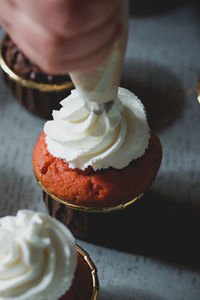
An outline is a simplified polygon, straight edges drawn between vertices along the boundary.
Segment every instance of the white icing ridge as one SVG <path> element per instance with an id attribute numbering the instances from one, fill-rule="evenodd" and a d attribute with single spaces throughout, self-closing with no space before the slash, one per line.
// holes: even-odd
<path id="1" fill-rule="evenodd" d="M 133 93 L 126 89 L 122 88 L 118 88 L 118 96 L 115 100 L 111 110 L 100 115 L 97 115 L 88 109 L 87 102 L 81 99 L 77 91 L 73 90 L 70 96 L 61 101 L 62 108 L 58 111 L 53 111 L 53 120 L 46 122 L 44 128 L 46 136 L 46 142 L 48 151 L 54 156 L 62 159 L 69 164 L 69 168 L 78 168 L 82 170 L 86 169 L 88 166 L 92 166 L 94 170 L 111 167 L 120 169 L 126 166 L 132 161 L 142 156 L 147 148 L 149 141 L 149 128 L 147 123 L 146 114 L 144 107 L 140 100 Z"/>
<path id="2" fill-rule="evenodd" d="M 74 238 L 68 229 L 62 224 L 56 220 L 44 214 L 35 212 L 28 210 L 19 210 L 16 216 L 7 216 L 0 219 L 0 300 L 55 300 L 62 296 L 70 287 L 73 279 L 77 261 L 77 256 Z"/>

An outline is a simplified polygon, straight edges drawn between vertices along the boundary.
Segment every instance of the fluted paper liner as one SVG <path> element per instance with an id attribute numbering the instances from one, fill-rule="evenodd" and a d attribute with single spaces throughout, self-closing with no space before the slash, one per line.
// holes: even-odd
<path id="1" fill-rule="evenodd" d="M 80 205 L 74 204 L 70 202 L 65 201 L 61 199 L 54 195 L 45 188 L 40 181 L 39 182 L 36 176 L 36 178 L 39 184 L 43 191 L 47 194 L 53 199 L 58 202 L 72 209 L 88 212 L 94 212 L 105 213 L 120 210 L 124 209 L 133 204 L 136 200 L 140 199 L 143 195 L 143 193 L 142 193 L 135 197 L 131 200 L 127 202 L 119 204 L 114 206 L 106 207 L 95 207 Z"/>
<path id="2" fill-rule="evenodd" d="M 79 246 L 77 244 L 76 247 L 77 251 L 87 264 L 90 271 L 91 276 L 92 280 L 92 286 L 93 290 L 91 300 L 96 300 L 98 295 L 99 287 L 99 283 L 97 274 L 97 270 L 95 266 L 88 253 Z"/>

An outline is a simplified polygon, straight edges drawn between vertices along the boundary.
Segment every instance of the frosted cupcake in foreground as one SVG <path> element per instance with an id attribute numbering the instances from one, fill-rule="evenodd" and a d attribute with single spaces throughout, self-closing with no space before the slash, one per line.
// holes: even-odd
<path id="1" fill-rule="evenodd" d="M 161 161 L 162 152 L 160 143 L 157 137 L 150 131 L 147 123 L 145 110 L 140 100 L 131 92 L 123 88 L 118 88 L 118 96 L 110 106 L 108 105 L 106 111 L 99 114 L 91 109 L 91 101 L 89 108 L 86 100 L 82 100 L 77 91 L 73 90 L 71 95 L 60 103 L 63 105 L 60 111 L 53 111 L 53 120 L 46 123 L 33 151 L 33 168 L 36 177 L 46 191 L 54 197 L 58 199 L 62 202 L 78 206 L 89 207 L 95 209 L 113 207 L 121 204 L 125 204 L 139 196 L 148 188 L 154 179 L 158 171 Z"/>
<path id="2" fill-rule="evenodd" d="M 0 299 L 27 300 L 42 300 L 46 299 L 51 300 L 92 300 L 96 299 L 96 290 L 94 294 L 94 284 L 93 280 L 95 269 L 87 254 L 79 247 L 76 248 L 74 239 L 72 235 L 66 227 L 56 220 L 44 214 L 26 210 L 22 210 L 17 213 L 16 217 L 12 216 L 7 216 L 0 219 Z M 93 268 L 93 273 L 91 276 L 91 268 Z M 89 260 L 88 265 L 86 258 Z"/>

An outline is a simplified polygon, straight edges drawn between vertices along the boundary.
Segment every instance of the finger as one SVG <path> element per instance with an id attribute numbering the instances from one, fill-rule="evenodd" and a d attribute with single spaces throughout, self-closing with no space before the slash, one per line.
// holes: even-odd
<path id="1" fill-rule="evenodd" d="M 54 55 L 56 59 L 61 60 L 68 60 L 79 59 L 89 55 L 97 51 L 104 45 L 112 41 L 112 39 L 115 34 L 116 29 L 119 25 L 118 23 L 117 16 L 114 16 L 111 20 L 101 28 L 96 31 L 90 33 L 86 35 L 82 35 L 78 37 L 69 39 L 63 39 L 55 38 L 55 40 L 50 41 L 50 45 L 48 45 L 49 42 L 47 38 L 46 45 L 44 40 L 41 46 L 41 50 L 45 54 L 51 59 Z M 43 50 L 42 48 L 43 44 Z"/>
<path id="2" fill-rule="evenodd" d="M 51 32 L 56 33 L 62 37 L 75 37 L 80 35 L 88 33 L 101 27 L 114 15 L 115 15 L 118 10 L 119 12 L 120 0 L 84 0 L 86 1 L 78 0 L 37 0 L 33 1 L 21 0 L 14 0 L 17 2 L 18 6 L 23 13 L 28 16 L 35 20 L 40 26 Z"/>
<path id="3" fill-rule="evenodd" d="M 118 39 L 121 35 L 121 26 L 120 29 L 118 27 L 112 39 L 95 52 L 85 57 L 78 59 L 63 61 L 58 61 L 46 62 L 46 65 L 45 63 L 41 61 L 40 67 L 44 72 L 52 74 L 63 74 L 74 71 L 84 71 L 92 69 L 96 67 L 100 64 L 109 56 L 114 44 Z"/>
<path id="4" fill-rule="evenodd" d="M 102 51 L 102 56 L 104 58 L 104 53 L 109 46 L 112 43 L 118 29 L 116 24 L 117 18 L 115 17 L 111 20 L 102 28 L 97 31 L 92 33 L 87 36 L 82 36 L 78 38 L 69 40 L 57 39 L 56 40 L 52 39 L 51 35 L 38 25 L 33 27 L 32 21 L 25 15 L 20 15 L 19 21 L 15 29 L 15 33 L 11 32 L 11 36 L 15 42 L 26 56 L 34 63 L 41 67 L 46 71 L 54 74 L 61 71 L 65 73 L 67 71 L 63 67 L 67 64 L 71 68 L 76 68 L 80 62 L 80 67 L 85 64 L 84 61 L 90 61 L 85 57 L 94 57 L 94 53 L 99 53 L 97 56 L 98 59 L 97 64 L 100 59 L 98 58 L 101 56 L 99 52 Z M 92 64 L 92 60 L 88 67 Z M 75 60 L 72 62 L 69 60 Z M 75 62 L 78 61 L 78 64 Z"/>
<path id="5" fill-rule="evenodd" d="M 13 8 L 13 6 L 10 6 L 10 5 L 9 1 L 3 0 L 1 1 L 0 2 L 0 20 L 1 24 L 6 30 L 11 27 L 12 23 L 11 20 L 15 20 L 15 16 Z M 7 16 L 11 16 L 9 18 L 5 17 Z"/>
<path id="6" fill-rule="evenodd" d="M 34 23 L 35 22 L 24 13 L 15 11 L 13 18 L 18 14 L 18 21 L 13 29 L 9 31 L 14 41 L 31 61 L 39 65 L 48 72 L 56 73 L 59 72 L 65 73 L 67 69 L 74 70 L 91 68 L 91 67 L 96 65 L 104 59 L 107 49 L 109 49 L 113 42 L 114 31 L 113 28 L 114 19 L 116 16 L 103 27 L 98 30 L 98 35 L 94 31 L 86 36 L 82 36 L 76 39 L 70 41 L 64 42 L 63 39 L 56 39 L 52 38 L 51 34 L 39 25 Z M 91 48 L 87 46 L 91 44 Z M 106 25 L 108 30 L 105 29 Z M 96 56 L 96 62 L 94 61 Z M 97 40 L 97 35 L 99 36 Z"/>
<path id="7" fill-rule="evenodd" d="M 11 29 L 11 25 L 8 21 L 4 19 L 0 16 L 0 23 L 5 30 L 5 31 L 9 32 L 7 31 Z"/>

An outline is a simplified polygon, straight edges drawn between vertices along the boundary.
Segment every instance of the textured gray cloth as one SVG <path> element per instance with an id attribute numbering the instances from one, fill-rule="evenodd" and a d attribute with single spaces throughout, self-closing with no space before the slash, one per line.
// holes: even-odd
<path id="1" fill-rule="evenodd" d="M 101 288 L 99 300 L 169 300 L 200 300 L 200 283 L 198 242 L 200 226 L 200 161 L 199 157 L 200 149 L 200 106 L 196 99 L 196 90 L 197 80 L 200 73 L 200 13 L 193 5 L 185 5 L 174 10 L 166 11 L 160 14 L 137 16 L 131 16 L 128 48 L 125 60 L 122 85 L 136 93 L 146 106 L 150 125 L 160 138 L 163 145 L 163 159 L 161 169 L 146 199 L 139 209 L 140 214 L 136 216 L 137 220 L 132 228 L 123 233 L 131 245 L 135 244 L 128 253 L 121 243 L 122 233 L 119 233 L 117 247 L 107 243 L 108 248 L 78 241 L 89 252 L 98 269 Z M 14 100 L 10 92 L 5 85 L 1 75 L 0 82 L 0 189 L 1 193 L 0 206 L 0 217 L 9 214 L 14 214 L 18 209 L 23 208 L 45 211 L 42 201 L 42 194 L 33 175 L 31 158 L 34 145 L 44 125 L 44 121 L 28 113 Z"/>

